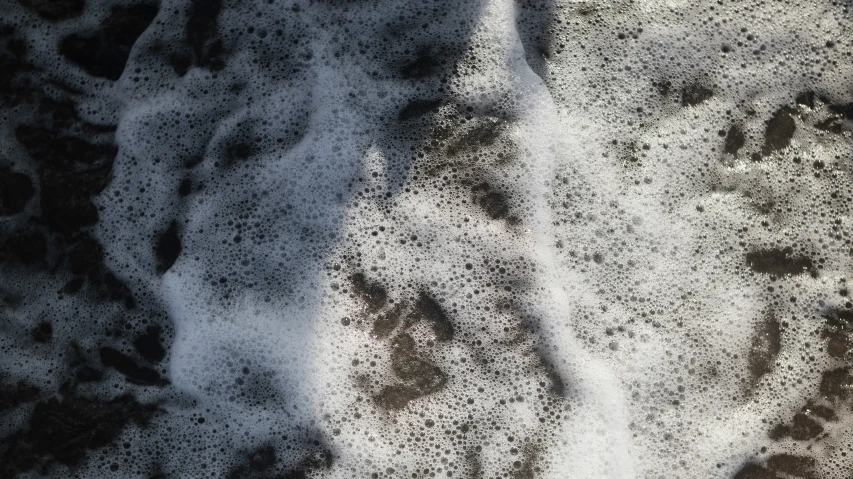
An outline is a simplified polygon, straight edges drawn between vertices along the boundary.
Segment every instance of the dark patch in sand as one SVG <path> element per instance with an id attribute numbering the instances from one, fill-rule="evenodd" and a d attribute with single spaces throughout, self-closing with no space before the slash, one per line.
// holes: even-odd
<path id="1" fill-rule="evenodd" d="M 157 410 L 155 406 L 141 404 L 128 394 L 108 401 L 72 396 L 67 396 L 60 399 L 54 398 L 36 404 L 27 430 L 17 432 L 0 441 L 2 452 L 0 471 L 4 477 L 14 477 L 19 473 L 29 471 L 39 466 L 44 467 L 54 462 L 70 466 L 81 464 L 87 460 L 89 451 L 106 446 L 115 440 L 130 423 L 145 427 Z"/>
<path id="2" fill-rule="evenodd" d="M 437 341 L 448 341 L 453 338 L 454 330 L 453 326 L 440 304 L 427 293 L 421 292 L 415 304 L 412 312 L 408 315 L 406 320 L 407 326 L 411 325 L 422 320 L 428 323 L 436 336 Z"/>
<path id="3" fill-rule="evenodd" d="M 150 368 L 138 366 L 132 358 L 111 347 L 102 347 L 99 352 L 101 361 L 104 366 L 113 368 L 126 377 L 127 381 L 135 384 L 142 385 L 163 386 L 169 384 L 156 371 Z"/>
<path id="4" fill-rule="evenodd" d="M 177 228 L 177 223 L 173 220 L 167 229 L 158 234 L 155 247 L 155 252 L 158 262 L 157 269 L 158 273 L 162 274 L 169 270 L 174 264 L 182 250 L 182 247 Z"/>
<path id="5" fill-rule="evenodd" d="M 16 214 L 22 211 L 34 194 L 34 187 L 31 179 L 25 174 L 14 172 L 7 168 L 0 168 L 0 216 L 7 216 Z"/>
<path id="6" fill-rule="evenodd" d="M 765 131 L 765 142 L 761 152 L 762 156 L 766 156 L 777 150 L 783 149 L 789 145 L 794 133 L 796 129 L 796 125 L 788 107 L 783 107 L 775 112 L 767 123 Z"/>
<path id="7" fill-rule="evenodd" d="M 746 261 L 748 266 L 755 272 L 779 276 L 790 275 L 799 275 L 811 271 L 814 267 L 812 260 L 807 257 L 798 255 L 794 253 L 792 248 L 787 247 L 782 249 L 776 248 L 753 251 L 746 254 Z"/>
<path id="8" fill-rule="evenodd" d="M 78 16 L 82 13 L 85 5 L 85 0 L 19 0 L 19 3 L 26 8 L 36 13 L 43 18 L 52 21 L 64 20 Z"/>
<path id="9" fill-rule="evenodd" d="M 406 105 L 399 113 L 398 118 L 400 121 L 404 121 L 420 117 L 437 109 L 441 105 L 441 100 L 413 100 Z"/>
<path id="10" fill-rule="evenodd" d="M 749 363 L 749 370 L 752 381 L 754 387 L 763 376 L 773 370 L 775 360 L 779 353 L 781 348 L 781 331 L 779 322 L 775 318 L 771 317 L 762 323 L 754 335 L 748 357 Z"/>
<path id="11" fill-rule="evenodd" d="M 698 83 L 694 83 L 684 86 L 681 92 L 681 102 L 682 106 L 695 106 L 707 100 L 713 96 L 714 91 Z"/>
<path id="12" fill-rule="evenodd" d="M 121 77 L 133 46 L 141 34 L 146 30 L 157 14 L 159 8 L 155 5 L 139 4 L 125 7 L 115 6 L 108 17 L 103 21 L 98 30 L 88 35 L 72 34 L 62 39 L 59 48 L 59 53 L 91 75 L 115 81 Z"/>
<path id="13" fill-rule="evenodd" d="M 745 137 L 741 128 L 736 125 L 732 125 L 726 133 L 724 148 L 725 153 L 737 156 L 738 152 L 745 144 Z"/>
<path id="14" fill-rule="evenodd" d="M 353 290 L 359 298 L 363 300 L 370 312 L 376 312 L 384 306 L 387 300 L 387 292 L 380 284 L 368 281 L 363 273 L 356 273 L 351 276 L 350 280 L 353 286 Z"/>
<path id="15" fill-rule="evenodd" d="M 159 326 L 148 326 L 143 334 L 138 335 L 133 342 L 134 349 L 145 359 L 150 362 L 157 363 L 165 359 L 166 351 L 162 344 L 161 336 L 161 330 Z"/>

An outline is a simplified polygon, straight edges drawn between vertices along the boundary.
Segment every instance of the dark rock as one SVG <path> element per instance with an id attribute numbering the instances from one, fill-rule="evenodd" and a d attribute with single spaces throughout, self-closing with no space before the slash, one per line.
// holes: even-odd
<path id="1" fill-rule="evenodd" d="M 849 103 L 844 105 L 829 104 L 828 109 L 836 115 L 815 124 L 815 128 L 835 134 L 841 134 L 850 129 L 849 121 L 845 123 L 845 120 L 853 120 L 853 103 Z M 825 103 L 829 103 L 829 99 L 825 99 Z"/>
<path id="2" fill-rule="evenodd" d="M 90 35 L 71 34 L 60 41 L 59 53 L 91 75 L 115 81 L 121 77 L 133 46 L 140 35 L 146 30 L 158 12 L 157 5 L 138 4 L 125 7 L 119 6 L 113 7 L 110 15 L 103 21 L 98 30 Z"/>

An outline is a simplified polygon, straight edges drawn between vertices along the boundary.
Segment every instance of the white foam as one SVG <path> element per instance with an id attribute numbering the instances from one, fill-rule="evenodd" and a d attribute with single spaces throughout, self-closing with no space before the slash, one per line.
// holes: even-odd
<path id="1" fill-rule="evenodd" d="M 153 46 L 182 41 L 188 2 L 163 3 L 157 20 L 136 44 L 122 79 L 108 86 L 82 83 L 89 97 L 78 105 L 80 116 L 99 123 L 116 116 L 118 153 L 111 183 L 96 199 L 101 219 L 93 231 L 105 248 L 106 265 L 133 290 L 143 315 L 163 311 L 175 329 L 167 362 L 168 388 L 140 393 L 167 413 L 141 432 L 131 428 L 123 434 L 151 448 L 166 436 L 197 447 L 193 454 L 168 449 L 137 462 L 139 478 L 156 471 L 175 477 L 225 476 L 238 470 L 253 478 L 305 468 L 310 477 L 577 477 L 582 478 L 733 477 L 749 461 L 769 468 L 774 454 L 814 457 L 814 477 L 848 477 L 851 453 L 849 405 L 820 392 L 823 372 L 850 363 L 827 355 L 821 314 L 850 300 L 837 294 L 839 279 L 851 280 L 850 232 L 851 126 L 819 101 L 814 110 L 796 105 L 796 96 L 811 89 L 838 105 L 852 103 L 850 12 L 839 5 L 724 2 L 649 1 L 417 3 L 383 0 L 353 3 L 293 1 L 227 4 L 218 18 L 226 66 L 217 73 L 195 65 L 179 78 Z M 747 252 L 795 244 L 813 259 L 818 278 L 807 274 L 773 278 L 746 265 Z M 838 420 L 815 419 L 828 435 L 803 439 L 768 437 L 774 426 L 791 420 L 809 401 L 835 408 Z M 761 380 L 750 377 L 757 333 L 769 318 L 781 322 L 781 346 Z M 784 107 L 797 126 L 788 146 L 764 152 L 766 122 Z M 183 249 L 167 273 L 157 272 L 156 237 L 174 221 Z M 275 467 L 258 473 L 242 469 L 251 453 L 269 445 L 276 451 Z M 48 52 L 66 29 L 28 35 L 37 52 Z M 736 124 L 746 136 L 737 156 L 725 152 L 726 131 Z M 421 390 L 393 408 L 383 394 L 401 385 Z M 702 101 L 681 101 L 693 84 L 710 90 Z M 380 335 L 375 325 L 397 314 L 401 323 Z M 443 337 L 436 310 L 453 326 L 452 339 Z M 815 126 L 833 117 L 843 132 L 835 134 Z M 443 385 L 422 387 L 412 369 Z M 331 464 L 309 460 L 320 451 L 330 453 Z M 81 470 L 86 478 L 103 474 L 91 463 Z M 78 79 L 80 71 L 47 66 L 43 66 Z M 188 196 L 176 194 L 184 179 L 193 185 Z M 37 310 L 21 310 L 9 317 L 35 317 Z M 128 77 L 138 67 L 148 84 Z M 406 105 L 424 110 L 404 118 Z M 65 314 L 80 305 L 58 303 Z M 111 392 L 92 384 L 92 395 Z M 410 337 L 415 349 L 399 346 Z"/>

